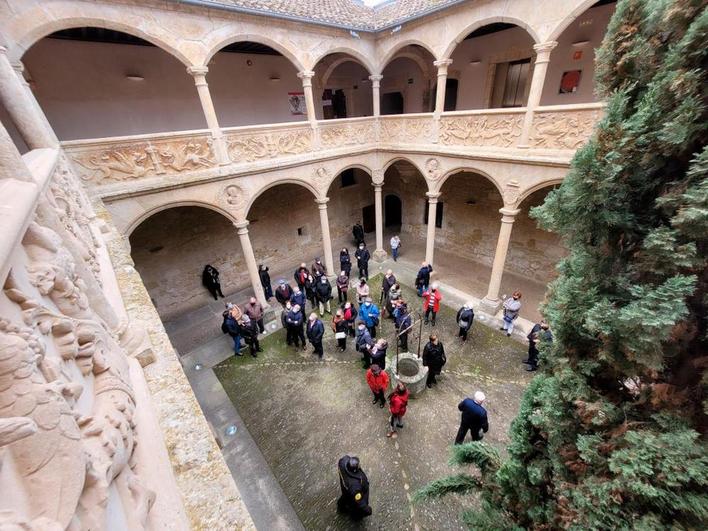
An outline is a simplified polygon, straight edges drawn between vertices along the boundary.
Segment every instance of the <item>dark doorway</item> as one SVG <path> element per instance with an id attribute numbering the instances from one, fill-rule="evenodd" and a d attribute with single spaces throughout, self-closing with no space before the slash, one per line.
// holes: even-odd
<path id="1" fill-rule="evenodd" d="M 402 225 L 402 204 L 400 198 L 395 195 L 391 194 L 385 196 L 384 205 L 385 227 L 397 227 Z"/>
<path id="2" fill-rule="evenodd" d="M 332 96 L 332 103 L 334 118 L 336 119 L 347 118 L 347 112 L 346 97 L 343 91 L 339 89 L 336 89 Z"/>
<path id="3" fill-rule="evenodd" d="M 363 207 L 362 212 L 362 223 L 365 233 L 372 232 L 375 230 L 375 207 L 374 204 Z"/>
<path id="4" fill-rule="evenodd" d="M 457 79 L 450 79 L 449 77 L 446 81 L 446 86 L 444 108 L 444 112 L 456 110 L 458 87 L 459 83 Z M 433 110 L 435 105 L 437 90 L 437 86 L 433 87 L 432 100 Z"/>
<path id="5" fill-rule="evenodd" d="M 403 114 L 404 110 L 404 100 L 401 92 L 383 93 L 381 100 L 381 115 Z"/>

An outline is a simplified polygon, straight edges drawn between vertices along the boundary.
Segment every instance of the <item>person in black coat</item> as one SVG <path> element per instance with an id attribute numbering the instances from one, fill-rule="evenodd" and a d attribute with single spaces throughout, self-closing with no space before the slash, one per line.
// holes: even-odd
<path id="1" fill-rule="evenodd" d="M 443 345 L 439 341 L 437 336 L 434 334 L 429 337 L 429 341 L 424 348 L 423 355 L 423 365 L 428 367 L 428 374 L 426 384 L 428 388 L 437 383 L 436 376 L 440 374 L 442 369 L 446 362 L 446 358 Z"/>
<path id="2" fill-rule="evenodd" d="M 295 281 L 300 290 L 304 292 L 306 282 L 308 277 L 310 273 L 306 266 L 306 263 L 303 262 L 295 271 L 293 275 Z"/>
<path id="3" fill-rule="evenodd" d="M 324 326 L 321 320 L 317 318 L 317 316 L 314 312 L 310 314 L 307 326 L 307 338 L 312 345 L 314 350 L 313 353 L 318 355 L 321 360 L 323 357 L 323 347 L 322 342 L 324 334 Z"/>
<path id="4" fill-rule="evenodd" d="M 362 242 L 358 248 L 355 254 L 359 271 L 359 277 L 368 279 L 368 265 L 370 258 L 370 254 L 368 250 Z"/>
<path id="5" fill-rule="evenodd" d="M 529 342 L 528 353 L 528 358 L 522 362 L 529 365 L 529 366 L 526 370 L 530 372 L 538 370 L 538 358 L 539 354 L 538 345 L 542 342 L 553 342 L 553 336 L 548 324 L 545 320 L 541 320 L 540 323 L 536 323 L 530 332 L 527 336 Z"/>
<path id="6" fill-rule="evenodd" d="M 332 298 L 332 287 L 326 276 L 322 276 L 317 282 L 315 288 L 315 294 L 319 309 L 320 317 L 324 315 L 325 310 L 331 314 L 331 306 L 330 301 Z"/>
<path id="7" fill-rule="evenodd" d="M 204 286 L 217 301 L 218 299 L 217 294 L 223 298 L 224 298 L 221 288 L 219 278 L 219 274 L 218 270 L 211 265 L 207 264 L 204 269 L 202 275 L 202 282 Z"/>
<path id="8" fill-rule="evenodd" d="M 388 343 L 385 339 L 381 338 L 375 344 L 370 353 L 370 363 L 377 365 L 384 371 L 386 364 L 386 358 Z"/>
<path id="9" fill-rule="evenodd" d="M 285 305 L 284 309 L 281 313 L 281 323 L 282 327 L 286 330 L 286 342 L 288 346 L 291 346 L 295 340 L 295 338 L 293 334 L 294 330 L 288 324 L 287 318 L 292 309 L 292 304 L 288 301 Z"/>
<path id="10" fill-rule="evenodd" d="M 244 314 L 242 317 L 241 334 L 248 346 L 249 344 L 251 356 L 257 357 L 257 352 L 263 352 L 259 344 L 258 337 L 259 331 L 257 323 L 255 320 L 250 319 L 248 315 Z"/>
<path id="11" fill-rule="evenodd" d="M 306 297 L 302 290 L 296 287 L 294 288 L 291 296 L 290 301 L 293 307 L 296 305 L 300 308 L 304 321 L 305 317 L 305 313 Z"/>
<path id="12" fill-rule="evenodd" d="M 358 246 L 362 243 L 364 243 L 364 230 L 359 221 L 352 227 L 352 232 L 356 245 Z"/>
<path id="13" fill-rule="evenodd" d="M 289 302 L 293 294 L 292 288 L 286 282 L 283 278 L 279 282 L 278 288 L 276 288 L 275 295 L 277 301 L 285 308 L 287 302 Z"/>
<path id="14" fill-rule="evenodd" d="M 486 398 L 484 392 L 478 391 L 474 394 L 474 399 L 466 398 L 457 406 L 461 413 L 461 423 L 455 440 L 455 444 L 462 444 L 468 431 L 470 431 L 472 436 L 473 441 L 477 441 L 482 440 L 483 436 L 482 432 L 487 433 L 489 429 L 487 414 L 486 410 L 482 405 Z"/>
<path id="15" fill-rule="evenodd" d="M 299 305 L 295 304 L 291 308 L 286 317 L 286 324 L 289 329 L 289 333 L 296 347 L 300 346 L 299 340 L 301 341 L 302 349 L 306 351 L 306 343 L 304 331 L 304 315 Z"/>
<path id="16" fill-rule="evenodd" d="M 343 248 L 340 252 L 339 258 L 340 264 L 340 270 L 346 272 L 346 276 L 350 278 L 351 266 L 352 268 L 351 262 L 351 258 L 349 252 L 347 248 Z"/>
<path id="17" fill-rule="evenodd" d="M 467 340 L 468 333 L 473 323 L 474 317 L 474 313 L 471 303 L 467 303 L 457 312 L 456 321 L 459 327 L 458 337 L 461 337 L 463 342 Z"/>
<path id="18" fill-rule="evenodd" d="M 423 262 L 417 274 L 415 281 L 415 286 L 417 290 L 418 296 L 422 296 L 423 292 L 427 290 L 429 286 L 430 282 L 430 276 L 433 270 L 432 266 L 424 262 Z"/>
<path id="19" fill-rule="evenodd" d="M 271 279 L 269 273 L 269 268 L 262 264 L 259 267 L 259 276 L 262 287 L 263 287 L 265 299 L 268 300 L 273 297 L 273 291 L 271 283 Z"/>
<path id="20" fill-rule="evenodd" d="M 360 467 L 360 463 L 357 457 L 345 455 L 338 461 L 338 471 L 340 483 L 341 495 L 337 502 L 337 507 L 340 512 L 348 513 L 354 519 L 359 520 L 372 514 L 372 510 L 369 504 L 369 482 L 367 476 Z"/>
<path id="21" fill-rule="evenodd" d="M 408 310 L 407 306 L 404 302 L 401 306 L 401 312 L 396 321 L 397 331 L 398 329 L 400 348 L 402 352 L 408 352 L 408 337 L 412 324 L 412 320 Z"/>
<path id="22" fill-rule="evenodd" d="M 309 275 L 307 278 L 304 291 L 307 299 L 311 304 L 314 309 L 316 305 L 316 286 L 317 282 L 313 276 Z"/>

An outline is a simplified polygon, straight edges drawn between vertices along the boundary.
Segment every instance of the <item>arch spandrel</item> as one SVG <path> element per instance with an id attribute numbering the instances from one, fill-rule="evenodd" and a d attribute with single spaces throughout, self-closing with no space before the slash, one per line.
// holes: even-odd
<path id="1" fill-rule="evenodd" d="M 525 30 L 531 38 L 535 44 L 542 42 L 537 32 L 527 21 L 520 19 L 503 15 L 499 15 L 477 20 L 473 22 L 461 29 L 453 40 L 448 43 L 441 55 L 442 60 L 451 58 L 455 50 L 460 43 L 464 41 L 467 36 L 476 30 L 485 26 L 496 23 L 504 23 L 513 24 Z"/>
<path id="2" fill-rule="evenodd" d="M 407 47 L 415 45 L 419 46 L 428 52 L 432 57 L 434 62 L 438 58 L 434 49 L 431 45 L 419 39 L 410 38 L 395 43 L 389 48 L 384 51 L 383 54 L 378 63 L 378 70 L 376 71 L 382 72 L 387 65 L 396 58 L 397 54 L 398 54 Z"/>
<path id="3" fill-rule="evenodd" d="M 239 222 L 238 218 L 226 210 L 214 204 L 192 200 L 179 201 L 169 202 L 146 209 L 137 217 L 122 228 L 118 226 L 119 231 L 127 237 L 131 235 L 137 227 L 154 215 L 168 209 L 188 206 L 199 207 L 214 211 L 222 215 L 232 223 Z M 110 205 L 106 205 L 109 212 L 111 209 Z"/>
<path id="4" fill-rule="evenodd" d="M 307 67 L 313 71 L 321 60 L 330 55 L 339 53 L 349 56 L 364 67 L 370 75 L 372 75 L 377 72 L 374 64 L 369 58 L 359 51 L 351 48 L 339 46 L 325 50 L 314 58 Z"/>
<path id="5" fill-rule="evenodd" d="M 250 194 L 248 201 L 243 208 L 244 216 L 247 219 L 251 209 L 255 202 L 268 190 L 281 185 L 292 184 L 300 186 L 308 190 L 313 196 L 313 200 L 320 199 L 324 199 L 326 195 L 319 192 L 319 187 L 312 182 L 312 179 L 308 180 L 293 178 L 272 180 L 259 186 L 254 186 L 254 190 Z"/>
<path id="6" fill-rule="evenodd" d="M 20 61 L 25 52 L 41 39 L 57 31 L 74 28 L 87 27 L 98 27 L 122 32 L 148 41 L 177 59 L 186 66 L 196 65 L 194 51 L 186 50 L 179 38 L 179 33 L 162 27 L 156 22 L 146 24 L 145 19 L 135 12 L 115 7 L 100 6 L 82 3 L 82 5 L 67 3 L 60 9 L 48 12 L 38 6 L 23 12 L 15 18 L 9 26 L 10 30 L 6 36 L 8 43 L 8 57 L 12 62 Z"/>
<path id="7" fill-rule="evenodd" d="M 223 29 L 217 37 L 211 37 L 206 45 L 204 57 L 200 59 L 202 65 L 207 65 L 218 52 L 228 45 L 240 42 L 253 42 L 267 46 L 275 50 L 284 56 L 298 72 L 306 70 L 304 56 L 296 44 L 292 42 L 289 38 L 274 38 L 270 36 L 253 33 L 229 32 Z"/>

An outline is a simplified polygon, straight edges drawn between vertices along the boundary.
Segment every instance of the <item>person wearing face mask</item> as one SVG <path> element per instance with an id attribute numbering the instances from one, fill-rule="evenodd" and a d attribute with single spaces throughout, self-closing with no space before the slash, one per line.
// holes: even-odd
<path id="1" fill-rule="evenodd" d="M 381 338 L 375 344 L 370 353 L 371 363 L 379 366 L 383 371 L 386 367 L 386 358 L 388 343 L 385 339 Z"/>
<path id="2" fill-rule="evenodd" d="M 296 348 L 302 345 L 302 350 L 306 350 L 305 336 L 303 328 L 304 328 L 304 315 L 299 305 L 295 304 L 291 308 L 286 317 L 286 323 L 289 329 L 289 335 L 291 336 Z"/>
<path id="3" fill-rule="evenodd" d="M 317 280 L 323 276 L 326 276 L 327 272 L 326 266 L 322 263 L 320 258 L 318 256 L 312 264 L 312 274 L 315 278 Z"/>
<path id="4" fill-rule="evenodd" d="M 506 299 L 503 304 L 503 324 L 500 330 L 506 331 L 508 337 L 512 335 L 515 321 L 519 316 L 521 305 L 520 298 L 521 300 L 522 295 L 520 291 L 515 291 L 510 298 Z"/>
<path id="5" fill-rule="evenodd" d="M 359 277 L 363 277 L 368 279 L 368 265 L 370 258 L 370 254 L 364 243 L 360 243 L 355 254 L 359 271 Z"/>
<path id="6" fill-rule="evenodd" d="M 340 264 L 340 269 L 345 272 L 347 277 L 350 277 L 351 269 L 351 258 L 349 252 L 347 248 L 343 248 L 340 252 L 339 258 Z"/>
<path id="7" fill-rule="evenodd" d="M 290 299 L 290 301 L 293 306 L 297 305 L 300 309 L 303 316 L 303 321 L 305 318 L 305 310 L 306 298 L 304 294 L 299 287 L 293 288 L 293 293 Z"/>
<path id="8" fill-rule="evenodd" d="M 317 317 L 316 313 L 312 312 L 309 317 L 307 328 L 307 337 L 313 348 L 313 354 L 316 354 L 321 360 L 323 357 L 323 347 L 322 342 L 324 334 L 324 326 L 321 320 Z"/>
<path id="9" fill-rule="evenodd" d="M 303 291 L 308 277 L 310 273 L 307 268 L 305 262 L 302 262 L 299 266 L 295 271 L 293 276 L 296 283 L 300 290 Z"/>
<path id="10" fill-rule="evenodd" d="M 325 310 L 331 314 L 331 304 L 330 302 L 332 298 L 332 287 L 326 276 L 322 276 L 317 282 L 315 290 L 316 298 L 319 308 L 320 318 L 324 315 Z"/>
<path id="11" fill-rule="evenodd" d="M 338 295 L 338 302 L 341 303 L 348 301 L 349 278 L 344 270 L 342 270 L 336 280 L 336 283 Z"/>
<path id="12" fill-rule="evenodd" d="M 347 330 L 350 337 L 355 337 L 356 333 L 356 329 L 355 322 L 358 315 L 358 311 L 354 304 L 350 302 L 345 302 L 341 307 L 343 314 L 343 316 L 347 324 Z"/>
<path id="13" fill-rule="evenodd" d="M 362 360 L 364 363 L 364 368 L 367 369 L 370 367 L 371 363 L 370 353 L 372 348 L 373 348 L 374 342 L 364 323 L 360 322 L 357 327 L 356 344 L 356 350 L 362 354 Z"/>
<path id="14" fill-rule="evenodd" d="M 365 324 L 372 338 L 376 338 L 376 327 L 379 323 L 379 317 L 380 313 L 378 307 L 372 302 L 371 298 L 367 298 L 360 307 L 359 312 L 359 317 Z"/>
<path id="15" fill-rule="evenodd" d="M 356 288 L 357 296 L 357 301 L 360 305 L 369 297 L 370 293 L 370 289 L 365 278 L 361 278 Z"/>
<path id="16" fill-rule="evenodd" d="M 316 286 L 317 282 L 312 275 L 308 275 L 305 285 L 304 293 L 305 293 L 307 299 L 311 304 L 312 308 L 316 308 Z"/>

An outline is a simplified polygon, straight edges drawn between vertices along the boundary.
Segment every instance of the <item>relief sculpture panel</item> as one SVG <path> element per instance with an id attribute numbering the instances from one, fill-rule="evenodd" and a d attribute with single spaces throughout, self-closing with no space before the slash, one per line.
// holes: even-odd
<path id="1" fill-rule="evenodd" d="M 555 112 L 542 112 L 534 115 L 531 137 L 531 146 L 538 148 L 575 150 L 584 144 L 590 137 L 603 112 L 600 108 L 588 110 Z"/>
<path id="2" fill-rule="evenodd" d="M 439 131 L 440 144 L 449 145 L 482 146 L 499 147 L 511 147 L 516 145 L 521 135 L 523 119 L 523 114 L 475 114 L 475 115 L 456 117 L 441 117 Z"/>
<path id="3" fill-rule="evenodd" d="M 130 529 L 146 529 L 155 494 L 146 488 L 137 472 L 134 452 L 138 438 L 135 416 L 136 400 L 129 373 L 129 354 L 121 344 L 121 332 L 107 308 L 109 302 L 89 286 L 97 284 L 95 256 L 96 245 L 87 223 L 92 214 L 85 197 L 72 182 L 73 176 L 60 164 L 12 261 L 0 295 L 0 492 L 0 527 L 49 530 L 106 529 L 111 518 L 119 518 Z"/>
<path id="4" fill-rule="evenodd" d="M 343 125 L 329 125 L 325 124 L 320 127 L 320 136 L 322 147 L 333 148 L 350 145 L 361 145 L 375 142 L 375 131 L 373 123 L 368 122 L 366 123 L 358 123 Z"/>
<path id="5" fill-rule="evenodd" d="M 78 173 L 83 180 L 95 184 L 132 180 L 166 174 L 173 174 L 216 166 L 211 137 L 194 137 L 180 139 L 169 139 L 120 144 L 96 146 L 88 148 L 80 146 L 67 146 L 66 151 L 75 165 Z"/>
<path id="6" fill-rule="evenodd" d="M 386 142 L 419 143 L 427 144 L 432 142 L 434 120 L 431 118 L 390 118 L 382 119 L 380 123 L 381 141 Z"/>
<path id="7" fill-rule="evenodd" d="M 226 139 L 230 159 L 235 163 L 252 162 L 254 161 L 304 153 L 312 150 L 312 130 L 308 127 L 304 128 L 292 129 L 282 132 L 269 132 L 265 133 L 241 132 L 228 135 Z"/>

